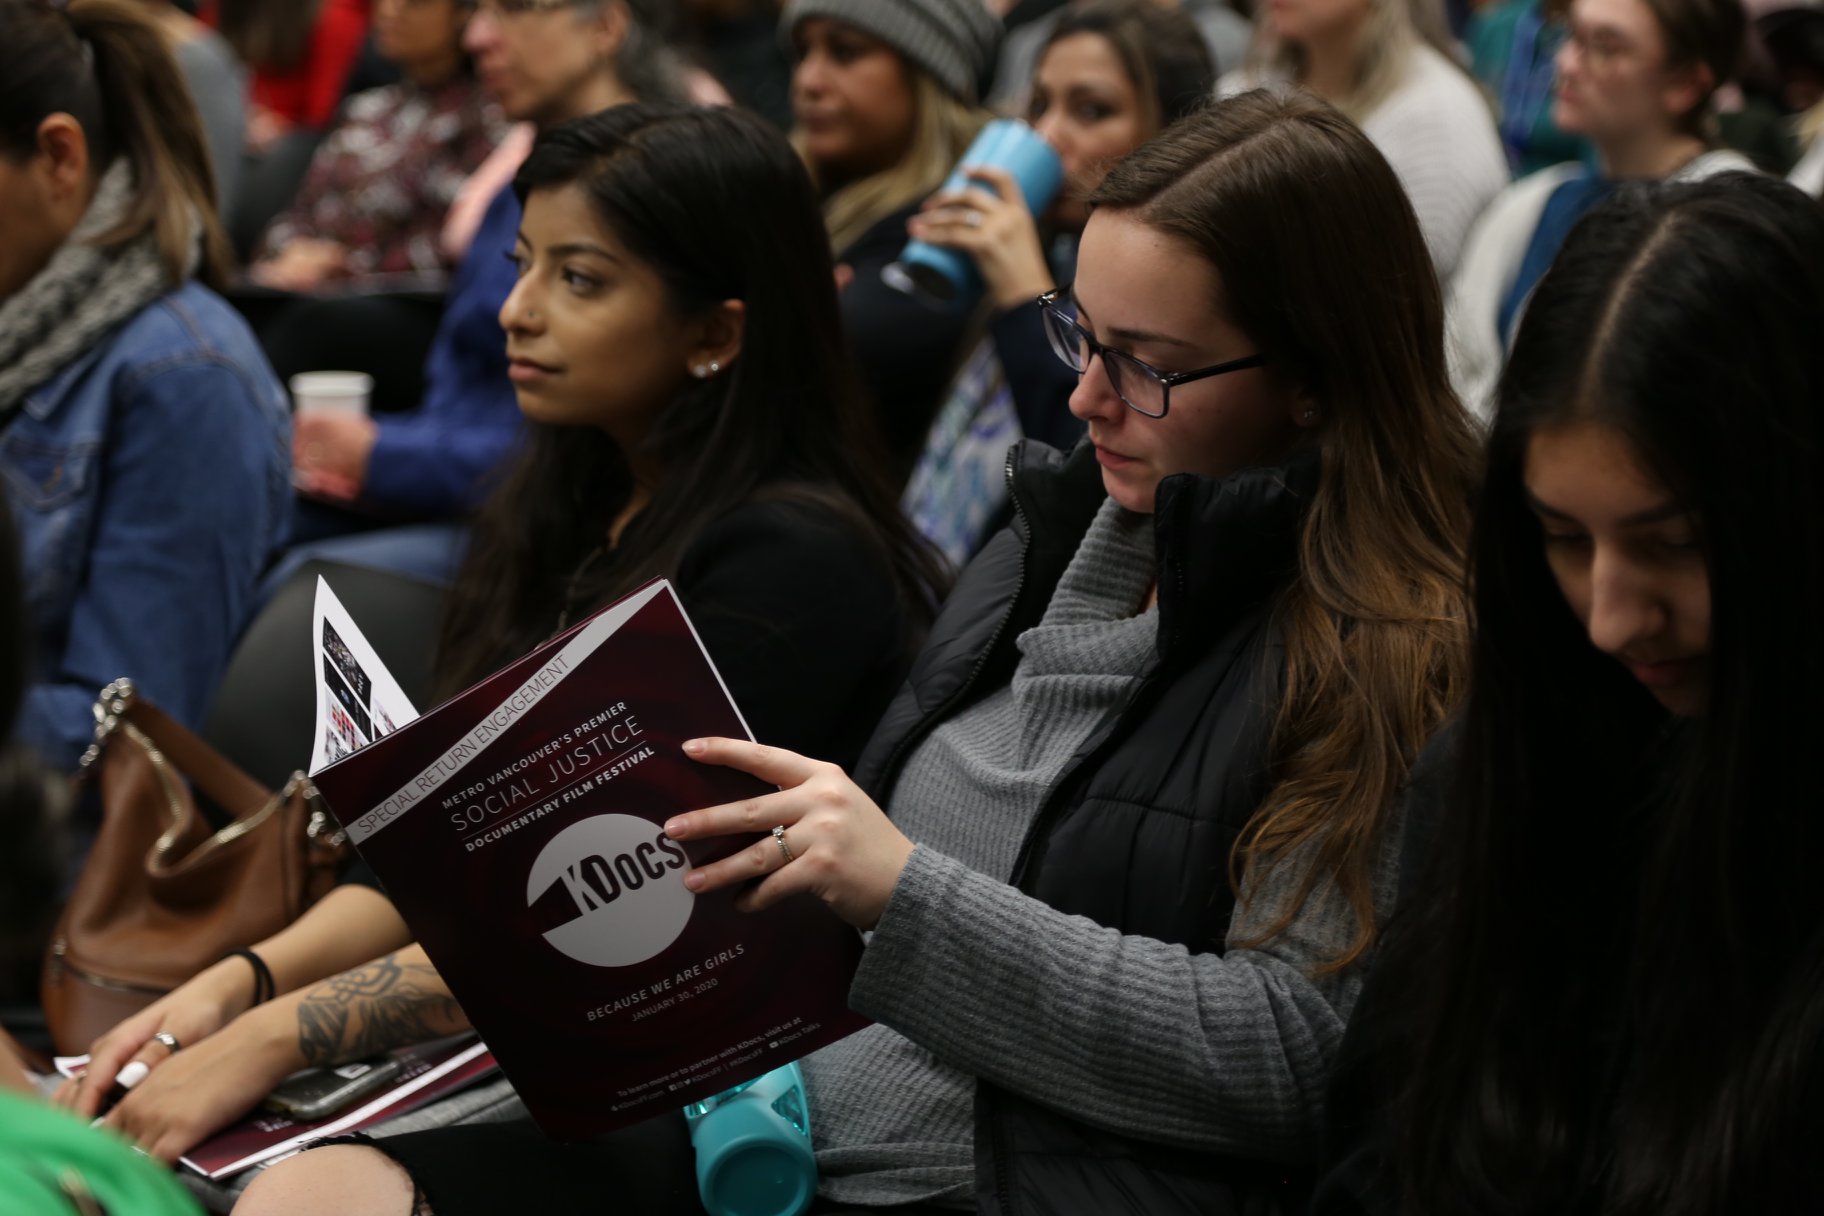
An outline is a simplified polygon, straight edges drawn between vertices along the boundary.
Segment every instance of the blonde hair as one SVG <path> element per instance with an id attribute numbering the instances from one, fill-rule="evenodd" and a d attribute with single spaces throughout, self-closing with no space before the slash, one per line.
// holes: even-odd
<path id="1" fill-rule="evenodd" d="M 1801 145 L 1807 147 L 1821 136 L 1824 136 L 1824 100 L 1820 100 L 1801 115 L 1798 121 L 1798 134 Z"/>
<path id="2" fill-rule="evenodd" d="M 1421 16 L 1434 17 L 1438 6 L 1423 0 L 1371 0 L 1370 14 L 1358 46 L 1350 91 L 1345 96 L 1328 100 L 1358 125 L 1403 83 L 1419 45 L 1432 39 L 1421 35 Z M 1267 33 L 1265 9 L 1257 20 L 1257 33 L 1250 59 L 1251 70 L 1261 79 L 1300 80 L 1306 63 L 1301 47 Z M 1425 20 L 1427 28 L 1436 22 Z"/>
<path id="3" fill-rule="evenodd" d="M 921 68 L 909 67 L 913 81 L 916 116 L 912 141 L 905 154 L 893 166 L 838 188 L 824 199 L 823 216 L 834 252 L 845 250 L 882 219 L 936 191 L 991 115 L 958 99 Z M 818 176 L 815 165 L 810 166 L 814 181 Z"/>

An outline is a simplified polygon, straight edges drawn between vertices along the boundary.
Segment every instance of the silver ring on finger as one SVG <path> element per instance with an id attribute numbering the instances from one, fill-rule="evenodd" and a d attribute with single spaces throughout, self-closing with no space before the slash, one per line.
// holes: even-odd
<path id="1" fill-rule="evenodd" d="M 981 228 L 983 221 L 983 213 L 978 210 L 971 209 L 964 212 L 963 221 L 967 227 L 974 229 Z"/>
<path id="2" fill-rule="evenodd" d="M 784 863 L 788 864 L 794 860 L 794 854 L 785 837 L 785 825 L 778 825 L 771 830 L 771 834 L 781 853 Z"/>
<path id="3" fill-rule="evenodd" d="M 181 1049 L 181 1045 L 177 1037 L 167 1031 L 160 1031 L 153 1034 L 151 1038 L 165 1046 L 170 1053 L 174 1054 Z"/>

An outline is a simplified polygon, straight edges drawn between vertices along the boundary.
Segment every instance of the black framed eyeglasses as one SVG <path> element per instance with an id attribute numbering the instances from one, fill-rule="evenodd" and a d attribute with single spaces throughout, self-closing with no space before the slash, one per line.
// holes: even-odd
<path id="1" fill-rule="evenodd" d="M 1100 357 L 1109 382 L 1125 405 L 1148 418 L 1163 418 L 1169 409 L 1170 389 L 1186 383 L 1266 365 L 1266 357 L 1256 354 L 1181 373 L 1169 373 L 1098 343 L 1075 319 L 1074 306 L 1065 299 L 1067 289 L 1056 289 L 1038 297 L 1048 339 L 1055 354 L 1069 368 L 1081 376 L 1094 358 Z"/>

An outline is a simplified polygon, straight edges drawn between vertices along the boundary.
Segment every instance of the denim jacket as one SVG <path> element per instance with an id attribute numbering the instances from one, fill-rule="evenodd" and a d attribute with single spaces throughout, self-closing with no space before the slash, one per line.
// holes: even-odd
<path id="1" fill-rule="evenodd" d="M 52 767 L 71 770 L 91 735 L 90 707 L 103 684 L 125 675 L 182 723 L 198 726 L 254 602 L 255 581 L 289 526 L 289 420 L 285 396 L 247 325 L 219 296 L 193 281 L 157 300 L 28 396 L 0 434 L 0 470 L 19 535 L 32 633 L 32 677 L 18 731 Z"/>

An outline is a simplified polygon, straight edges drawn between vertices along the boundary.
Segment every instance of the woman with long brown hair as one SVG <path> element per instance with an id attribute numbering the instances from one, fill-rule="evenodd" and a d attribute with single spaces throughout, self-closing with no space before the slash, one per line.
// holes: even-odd
<path id="1" fill-rule="evenodd" d="M 825 1210 L 1184 1214 L 1292 1210 L 1312 1161 L 1330 1063 L 1398 872 L 1395 799 L 1410 763 L 1456 701 L 1466 650 L 1460 573 L 1475 460 L 1473 431 L 1446 382 L 1439 294 L 1417 222 L 1391 169 L 1356 127 L 1325 104 L 1250 94 L 1186 119 L 1113 170 L 1093 199 L 1072 302 L 1047 301 L 1059 354 L 1083 375 L 1072 403 L 1090 438 L 1067 456 L 1028 442 L 1011 462 L 1017 518 L 966 571 L 851 780 L 837 766 L 731 740 L 694 740 L 691 756 L 748 770 L 783 789 L 751 803 L 680 814 L 665 827 L 676 840 L 775 827 L 781 832 L 685 879 L 698 892 L 754 879 L 753 905 L 807 892 L 873 934 L 849 1001 L 878 1024 L 804 1059 Z M 668 1181 L 673 1199 L 641 1210 L 696 1212 L 682 1118 L 576 1146 L 489 1126 L 440 1132 L 439 1168 L 405 1171 L 368 1148 L 330 1148 L 277 1167 L 243 1202 L 247 1215 L 366 1200 L 338 1211 L 406 1212 L 415 1184 L 439 1216 L 457 1216 L 510 1163 L 554 1210 L 581 1210 L 593 1179 Z"/>

